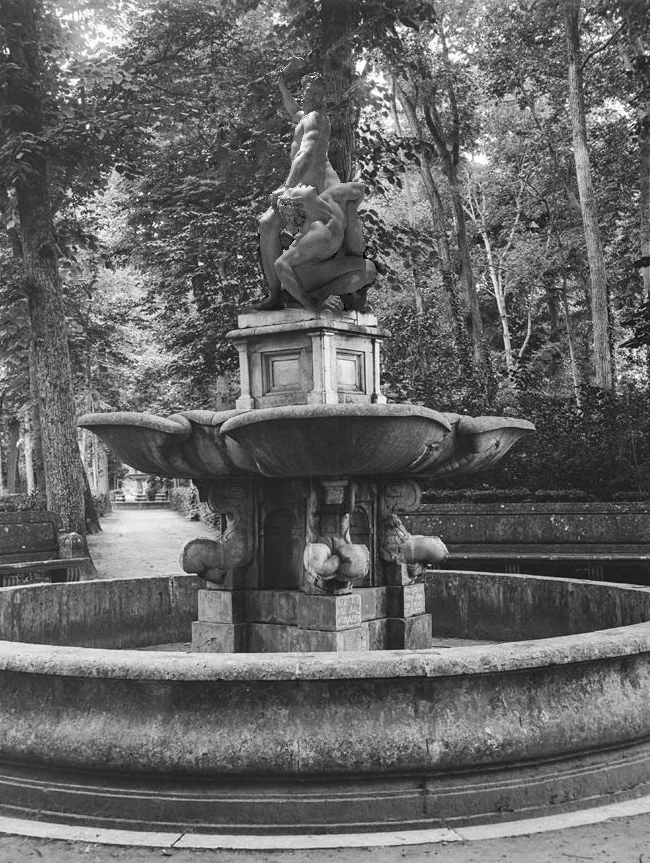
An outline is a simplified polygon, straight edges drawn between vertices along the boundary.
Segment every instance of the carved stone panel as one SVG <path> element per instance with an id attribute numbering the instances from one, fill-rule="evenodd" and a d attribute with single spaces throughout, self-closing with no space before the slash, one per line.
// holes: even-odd
<path id="1" fill-rule="evenodd" d="M 301 358 L 303 353 L 299 350 L 286 350 L 282 351 L 268 351 L 261 353 L 262 390 L 261 395 L 265 396 L 271 394 L 297 392 L 302 392 Z"/>
<path id="2" fill-rule="evenodd" d="M 337 350 L 336 354 L 337 366 L 337 387 L 339 395 L 350 394 L 361 395 L 366 392 L 365 354 L 359 351 Z"/>

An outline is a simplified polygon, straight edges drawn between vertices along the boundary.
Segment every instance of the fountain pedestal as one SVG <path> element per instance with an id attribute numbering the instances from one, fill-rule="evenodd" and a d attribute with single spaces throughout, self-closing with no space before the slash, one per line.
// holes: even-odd
<path id="1" fill-rule="evenodd" d="M 407 586 L 375 587 L 355 589 L 349 594 L 333 596 L 304 594 L 298 591 L 225 591 L 207 588 L 199 591 L 198 618 L 192 626 L 192 645 L 195 652 L 302 652 L 399 649 L 418 649 L 430 646 L 432 634 L 431 614 L 425 613 L 424 584 L 414 584 Z"/>
<path id="2" fill-rule="evenodd" d="M 407 560 L 405 544 L 410 538 L 396 514 L 396 509 L 416 510 L 420 499 L 419 488 L 411 480 L 380 482 L 360 477 L 340 478 L 262 479 L 200 484 L 203 497 L 217 514 L 222 533 L 217 540 L 193 540 L 186 545 L 182 557 L 183 567 L 206 577 L 206 588 L 199 592 L 198 617 L 192 629 L 192 648 L 198 652 L 267 652 L 425 648 L 431 643 L 431 615 L 425 612 L 423 586 L 412 582 L 419 563 Z"/>
<path id="3" fill-rule="evenodd" d="M 280 311 L 243 314 L 238 317 L 238 329 L 227 334 L 238 348 L 241 392 L 236 404 L 237 409 L 246 410 L 297 404 L 387 403 L 380 391 L 379 380 L 380 343 L 388 334 L 379 328 L 374 314 L 347 312 L 339 316 L 325 313 L 317 314 L 301 309 L 286 309 Z"/>

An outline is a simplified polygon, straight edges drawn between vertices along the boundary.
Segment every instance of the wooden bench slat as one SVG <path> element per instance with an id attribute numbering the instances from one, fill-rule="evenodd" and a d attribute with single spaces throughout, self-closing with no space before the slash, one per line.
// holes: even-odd
<path id="1" fill-rule="evenodd" d="M 6 564 L 0 563 L 0 574 L 5 574 L 15 572 L 41 571 L 66 569 L 79 567 L 87 564 L 88 558 L 81 557 L 79 558 L 62 558 L 52 559 L 45 561 L 34 561 Z"/>
<path id="2" fill-rule="evenodd" d="M 56 558 L 59 550 L 56 548 L 41 552 L 35 551 L 18 554 L 8 554 L 0 553 L 0 562 L 6 564 L 10 564 L 27 562 L 48 561 Z"/>

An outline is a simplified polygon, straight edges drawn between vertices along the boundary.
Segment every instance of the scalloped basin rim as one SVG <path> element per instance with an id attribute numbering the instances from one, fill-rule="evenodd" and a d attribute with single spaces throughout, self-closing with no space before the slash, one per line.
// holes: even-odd
<path id="1" fill-rule="evenodd" d="M 77 422 L 79 426 L 87 428 L 106 426 L 146 428 L 172 434 L 184 434 L 191 431 L 191 424 L 202 425 L 210 427 L 220 426 L 226 421 L 238 415 L 249 412 L 236 409 L 221 411 L 197 410 L 180 411 L 165 418 L 151 414 L 139 412 L 116 412 L 90 413 L 82 415 Z"/>
<path id="2" fill-rule="evenodd" d="M 344 653 L 196 654 L 181 652 L 153 652 L 140 649 L 105 649 L 0 641 L 0 671 L 69 676 L 155 680 L 234 680 L 247 681 L 396 678 L 401 677 L 440 677 L 513 671 L 549 665 L 565 665 L 650 652 L 650 621 L 621 627 L 523 642 L 504 642 L 487 647 L 478 645 L 440 649 L 379 651 L 352 651 Z"/>
<path id="3" fill-rule="evenodd" d="M 197 409 L 195 410 L 184 410 L 173 416 L 180 416 L 194 424 L 216 427 L 221 425 L 226 421 L 242 413 L 248 412 L 237 409 L 232 409 L 221 411 L 214 411 Z"/>
<path id="4" fill-rule="evenodd" d="M 451 431 L 451 425 L 443 414 L 434 410 L 416 405 L 394 404 L 330 404 L 328 405 L 296 405 L 257 409 L 245 412 L 226 421 L 222 428 L 222 434 L 227 434 L 230 430 L 257 423 L 286 419 L 339 418 L 392 418 L 415 417 L 428 419 L 441 425 L 447 432 Z"/>
<path id="5" fill-rule="evenodd" d="M 132 412 L 113 412 L 109 413 L 93 413 L 85 414 L 78 419 L 77 424 L 82 427 L 90 429 L 106 426 L 125 427 L 135 427 L 155 430 L 166 434 L 187 435 L 191 433 L 191 426 L 188 419 L 179 414 L 175 414 L 168 418 L 164 418 L 146 413 Z"/>
<path id="6" fill-rule="evenodd" d="M 488 431 L 511 429 L 534 432 L 535 428 L 534 424 L 528 420 L 509 417 L 483 416 L 474 417 L 460 415 L 458 428 L 461 434 L 476 434 Z"/>

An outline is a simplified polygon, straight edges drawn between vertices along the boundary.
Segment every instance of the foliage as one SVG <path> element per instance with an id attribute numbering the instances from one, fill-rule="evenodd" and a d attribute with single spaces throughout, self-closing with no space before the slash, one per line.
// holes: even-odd
<path id="1" fill-rule="evenodd" d="M 594 388 L 583 390 L 581 408 L 570 397 L 559 398 L 532 391 L 519 396 L 516 413 L 535 422 L 536 433 L 511 452 L 499 466 L 476 477 L 473 486 L 485 483 L 498 488 L 525 487 L 533 491 L 555 489 L 579 489 L 594 499 L 608 500 L 625 493 L 635 492 L 645 497 L 650 495 L 650 395 L 647 390 L 632 387 L 619 394 L 610 394 Z"/>
<path id="2" fill-rule="evenodd" d="M 187 520 L 194 521 L 200 521 L 207 525 L 212 527 L 216 525 L 217 515 L 211 511 L 206 503 L 202 503 L 199 499 L 198 488 L 191 482 L 189 485 L 173 488 L 169 490 L 169 501 L 171 509 L 184 516 Z"/>
<path id="3" fill-rule="evenodd" d="M 140 410 L 163 414 L 190 407 L 214 408 L 216 376 L 237 371 L 236 355 L 226 336 L 242 307 L 265 290 L 257 257 L 256 221 L 286 173 L 291 122 L 284 114 L 272 75 L 294 54 L 305 55 L 308 69 L 330 68 L 334 54 L 353 72 L 331 113 L 352 127 L 358 174 L 368 187 L 363 216 L 369 255 L 382 271 L 370 294 L 372 306 L 392 337 L 384 343 L 382 375 L 388 398 L 466 413 L 507 412 L 536 422 L 536 437 L 514 451 L 489 481 L 531 489 L 532 495 L 569 486 L 589 495 L 645 494 L 648 487 L 648 369 L 642 348 L 650 343 L 650 305 L 644 303 L 639 142 L 648 103 L 647 64 L 627 5 L 615 0 L 583 3 L 582 42 L 592 171 L 605 246 L 618 390 L 608 398 L 594 391 L 588 268 L 566 107 L 566 58 L 560 4 L 546 0 L 525 3 L 361 0 L 332 47 L 320 16 L 324 5 L 300 0 L 197 0 L 94 4 L 47 3 L 42 35 L 48 82 L 43 131 L 16 133 L 7 114 L 0 135 L 0 186 L 7 189 L 37 151 L 49 160 L 78 410 Z M 29 401 L 27 308 L 16 263 L 15 202 L 10 192 L 0 195 L 0 394 L 7 417 Z M 458 239 L 459 200 L 475 287 L 486 363 L 478 372 L 493 381 L 488 395 L 468 371 L 463 334 L 472 329 L 467 307 L 458 299 L 469 279 Z M 420 127 L 411 126 L 394 82 L 413 98 Z M 439 222 L 433 217 L 432 186 L 439 196 Z M 297 94 L 297 76 L 288 85 Z"/>
<path id="4" fill-rule="evenodd" d="M 16 494 L 0 496 L 0 512 L 44 511 L 46 508 L 45 500 L 43 494 L 37 491 L 31 494 Z"/>

